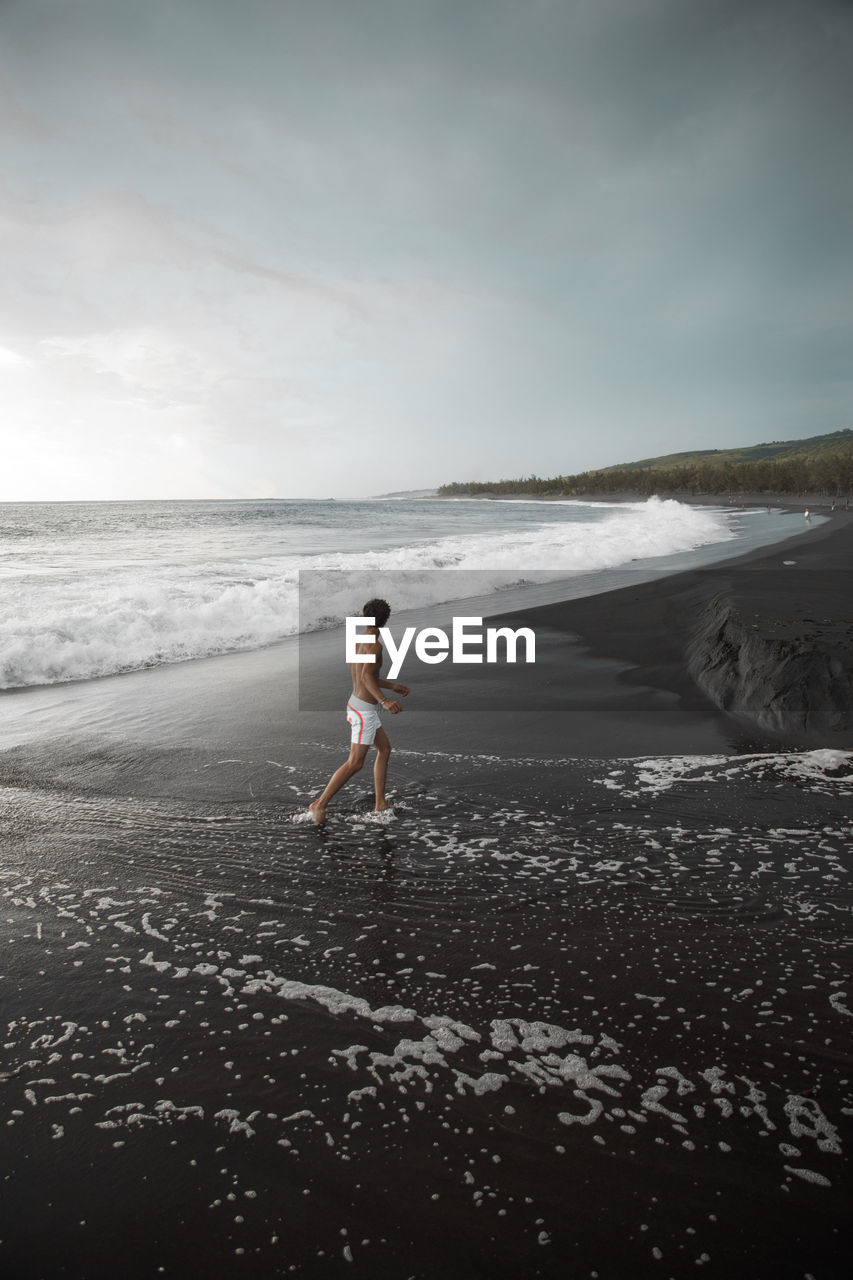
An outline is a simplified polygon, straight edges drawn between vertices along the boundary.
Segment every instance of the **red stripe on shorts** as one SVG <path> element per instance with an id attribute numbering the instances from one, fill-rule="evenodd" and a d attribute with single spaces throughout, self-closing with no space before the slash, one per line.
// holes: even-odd
<path id="1" fill-rule="evenodd" d="M 361 745 L 361 740 L 364 728 L 364 724 L 363 717 L 359 711 L 350 704 L 347 704 L 350 711 L 358 717 L 360 723 L 359 726 L 359 731 L 357 743 Z"/>

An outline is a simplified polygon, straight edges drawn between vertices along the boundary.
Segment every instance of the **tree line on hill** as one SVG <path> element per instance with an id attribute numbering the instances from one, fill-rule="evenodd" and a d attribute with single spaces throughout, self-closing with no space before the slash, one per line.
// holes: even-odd
<path id="1" fill-rule="evenodd" d="M 812 494 L 838 498 L 853 494 L 853 446 L 836 452 L 777 460 L 682 464 L 661 468 L 614 468 L 548 478 L 533 476 L 511 480 L 455 482 L 440 486 L 437 495 L 445 497 L 484 494 L 503 496 L 514 494 L 569 497 L 591 494 L 634 493 L 648 495 L 665 493 L 672 494 Z"/>

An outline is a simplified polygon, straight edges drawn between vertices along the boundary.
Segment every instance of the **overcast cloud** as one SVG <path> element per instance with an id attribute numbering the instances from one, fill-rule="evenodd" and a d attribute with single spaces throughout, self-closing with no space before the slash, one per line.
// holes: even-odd
<path id="1" fill-rule="evenodd" d="M 809 435 L 850 426 L 853 8 L 842 0 L 258 0 L 0 0 L 2 469 L 0 499 L 363 495 L 463 478 L 570 472 L 670 451 Z"/>

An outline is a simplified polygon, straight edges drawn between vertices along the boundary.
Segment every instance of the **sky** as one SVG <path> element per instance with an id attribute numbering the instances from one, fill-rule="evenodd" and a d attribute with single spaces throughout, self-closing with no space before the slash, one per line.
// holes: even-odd
<path id="1" fill-rule="evenodd" d="M 206 0 L 0 0 L 0 500 L 365 496 L 458 480 L 565 474 L 669 452 L 798 438 L 851 426 L 853 4 L 840 0 Z"/>

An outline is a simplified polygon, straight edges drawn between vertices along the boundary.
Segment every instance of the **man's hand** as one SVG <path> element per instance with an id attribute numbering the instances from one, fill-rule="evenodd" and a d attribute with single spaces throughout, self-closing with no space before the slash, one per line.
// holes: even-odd
<path id="1" fill-rule="evenodd" d="M 407 697 L 410 691 L 409 686 L 399 683 L 389 683 L 386 687 L 391 689 L 396 693 L 402 697 Z M 389 701 L 384 703 L 384 708 L 392 714 L 397 714 L 401 712 L 402 708 L 398 702 L 394 701 Z"/>

